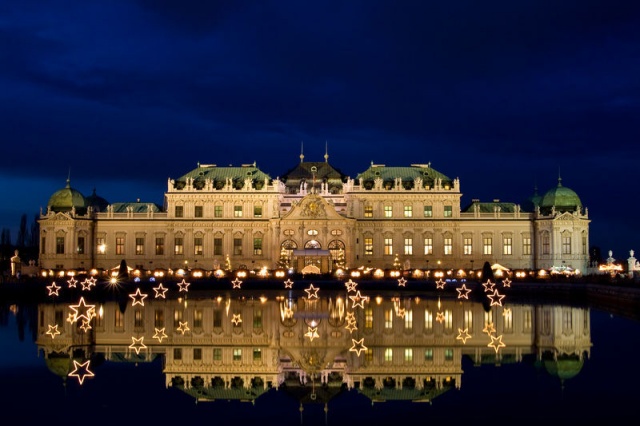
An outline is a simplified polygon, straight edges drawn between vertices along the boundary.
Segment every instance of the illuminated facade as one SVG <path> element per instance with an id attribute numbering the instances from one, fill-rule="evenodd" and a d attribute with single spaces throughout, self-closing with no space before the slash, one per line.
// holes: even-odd
<path id="1" fill-rule="evenodd" d="M 125 260 L 129 266 L 148 271 L 156 269 L 176 270 L 180 268 L 211 270 L 221 268 L 272 269 L 285 266 L 299 271 L 308 266 L 324 273 L 335 271 L 336 266 L 390 269 L 400 267 L 404 269 L 479 269 L 485 261 L 501 264 L 512 269 L 548 269 L 559 265 L 585 272 L 588 264 L 589 224 L 588 212 L 575 192 L 560 183 L 541 196 L 535 194 L 522 205 L 496 200 L 489 202 L 472 201 L 466 208 L 461 206 L 461 188 L 459 180 L 449 178 L 427 164 L 413 164 L 404 168 L 373 164 L 354 178 L 347 177 L 329 164 L 327 154 L 324 162 L 305 162 L 301 154 L 300 162 L 280 178 L 272 178 L 253 164 L 223 167 L 203 163 L 177 179 L 169 179 L 163 206 L 145 202 L 110 203 L 95 194 L 86 197 L 69 185 L 52 195 L 46 211 L 40 215 L 40 267 L 47 270 L 78 269 L 111 269 Z"/>

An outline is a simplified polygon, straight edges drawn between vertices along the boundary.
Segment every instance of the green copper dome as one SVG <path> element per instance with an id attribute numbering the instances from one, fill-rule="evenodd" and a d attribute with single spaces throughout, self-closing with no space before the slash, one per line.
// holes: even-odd
<path id="1" fill-rule="evenodd" d="M 582 207 L 582 203 L 578 195 L 574 191 L 569 188 L 562 186 L 561 179 L 559 177 L 557 187 L 547 191 L 540 202 L 540 207 L 542 211 L 547 211 L 554 207 L 556 211 L 562 212 L 571 211 L 579 211 Z"/>
<path id="2" fill-rule="evenodd" d="M 70 187 L 70 182 L 68 178 L 65 188 L 58 190 L 51 196 L 47 205 L 53 212 L 70 211 L 74 208 L 77 210 L 86 208 L 86 199 L 80 192 Z"/>
<path id="3" fill-rule="evenodd" d="M 557 360 L 544 360 L 544 366 L 547 372 L 551 375 L 557 377 L 562 380 L 570 379 L 579 374 L 584 364 L 582 359 L 576 355 L 560 355 Z"/>

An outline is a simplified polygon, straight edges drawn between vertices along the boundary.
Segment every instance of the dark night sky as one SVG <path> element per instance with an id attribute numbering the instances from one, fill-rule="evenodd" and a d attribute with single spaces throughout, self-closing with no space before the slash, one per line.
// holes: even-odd
<path id="1" fill-rule="evenodd" d="M 474 198 L 522 203 L 537 187 L 540 194 L 556 186 L 558 180 L 578 193 L 592 220 L 590 242 L 622 261 L 631 249 L 640 250 L 640 238 L 637 233 L 640 88 L 640 3 L 631 1 L 386 1 L 221 1 L 115 0 L 90 2 L 21 0 L 0 3 L 0 135 L 3 150 L 0 165 L 0 226 L 10 228 L 14 239 L 22 213 L 31 220 L 71 175 L 71 186 L 89 196 L 94 189 L 110 202 L 145 201 L 162 204 L 168 178 L 179 177 L 201 162 L 222 165 L 254 162 L 274 179 L 298 163 L 302 142 L 306 161 L 323 161 L 326 143 L 332 165 L 353 178 L 373 162 L 394 166 L 431 162 L 433 168 L 453 178 L 460 177 L 464 208 Z"/>

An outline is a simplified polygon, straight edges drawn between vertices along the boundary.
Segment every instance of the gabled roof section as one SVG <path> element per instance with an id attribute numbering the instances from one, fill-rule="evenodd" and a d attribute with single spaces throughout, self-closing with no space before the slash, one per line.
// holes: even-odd
<path id="1" fill-rule="evenodd" d="M 338 180 L 342 182 L 346 179 L 346 176 L 339 170 L 330 165 L 328 162 L 299 162 L 296 166 L 285 173 L 282 177 L 282 179 L 285 183 L 291 180 L 295 180 L 299 182 L 300 180 L 305 179 L 311 181 L 315 175 L 316 181 L 323 181 L 324 179 L 331 180 Z"/>
<path id="2" fill-rule="evenodd" d="M 125 213 L 129 211 L 136 213 L 146 213 L 150 211 L 156 212 L 160 212 L 161 208 L 157 204 L 153 203 L 131 202 L 122 202 L 120 203 L 115 203 L 111 204 L 114 213 Z"/>
<path id="3" fill-rule="evenodd" d="M 378 178 L 384 181 L 392 181 L 397 178 L 401 178 L 403 182 L 412 182 L 417 178 L 421 178 L 425 185 L 433 186 L 437 179 L 441 180 L 442 185 L 448 185 L 453 186 L 453 180 L 447 176 L 431 167 L 430 163 L 426 164 L 413 164 L 409 166 L 403 166 L 397 167 L 380 164 L 373 164 L 365 171 L 357 175 L 356 179 L 361 184 L 367 181 L 373 181 Z"/>

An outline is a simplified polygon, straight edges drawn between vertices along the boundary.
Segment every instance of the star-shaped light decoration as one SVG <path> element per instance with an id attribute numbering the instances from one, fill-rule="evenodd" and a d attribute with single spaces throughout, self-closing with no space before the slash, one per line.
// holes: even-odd
<path id="1" fill-rule="evenodd" d="M 351 292 L 356 291 L 357 283 L 349 279 L 345 284 L 347 291 L 347 292 Z"/>
<path id="2" fill-rule="evenodd" d="M 237 288 L 239 289 L 241 288 L 242 280 L 236 277 L 237 278 L 232 281 L 233 287 L 233 288 Z"/>
<path id="3" fill-rule="evenodd" d="M 466 344 L 466 340 L 472 337 L 468 332 L 468 328 L 462 329 L 458 328 L 459 333 L 457 337 L 455 338 L 458 340 L 462 340 L 463 344 Z"/>
<path id="4" fill-rule="evenodd" d="M 190 283 L 186 282 L 184 278 L 180 283 L 178 283 L 179 288 L 179 292 L 188 292 L 188 288 L 190 285 Z"/>
<path id="5" fill-rule="evenodd" d="M 356 330 L 357 330 L 357 325 L 356 321 L 351 321 L 353 322 L 348 322 L 344 329 L 347 329 L 351 333 Z"/>
<path id="6" fill-rule="evenodd" d="M 491 306 L 495 306 L 493 305 L 502 306 L 502 299 L 506 296 L 504 295 L 500 295 L 496 289 L 493 294 L 486 296 L 491 299 L 490 307 Z"/>
<path id="7" fill-rule="evenodd" d="M 464 283 L 461 287 L 456 289 L 458 293 L 458 299 L 463 299 L 461 298 L 468 299 L 468 294 L 473 290 L 466 288 L 465 284 Z"/>
<path id="8" fill-rule="evenodd" d="M 96 315 L 95 310 L 95 305 L 87 305 L 83 297 L 81 297 L 79 302 L 75 305 L 70 305 L 69 307 L 73 312 L 73 321 L 71 322 L 81 319 L 85 319 L 89 322 Z"/>
<path id="9" fill-rule="evenodd" d="M 368 300 L 368 296 L 363 296 L 361 295 L 359 290 L 358 290 L 355 295 L 352 295 L 348 297 L 352 300 L 352 308 L 358 307 L 358 306 L 364 309 L 364 307 L 363 303 Z"/>
<path id="10" fill-rule="evenodd" d="M 92 287 L 96 285 L 96 281 L 98 281 L 93 277 L 88 277 L 81 283 L 83 292 L 84 291 L 89 291 L 91 288 Z"/>
<path id="11" fill-rule="evenodd" d="M 62 287 L 57 285 L 54 280 L 51 285 L 46 287 L 48 289 L 49 293 L 48 295 L 51 296 L 59 296 L 59 291 Z"/>
<path id="12" fill-rule="evenodd" d="M 130 298 L 132 298 L 132 306 L 139 305 L 144 306 L 144 299 L 149 296 L 146 294 L 141 293 L 141 292 L 140 288 L 137 288 L 135 293 L 129 295 Z"/>
<path id="13" fill-rule="evenodd" d="M 70 323 L 72 323 L 76 322 L 77 318 L 77 314 L 70 312 L 67 317 L 66 321 Z"/>
<path id="14" fill-rule="evenodd" d="M 319 335 L 317 331 L 317 327 L 314 327 L 308 326 L 308 330 L 306 334 L 303 336 L 311 338 L 310 339 L 310 341 L 313 341 L 313 339 L 319 337 Z"/>
<path id="15" fill-rule="evenodd" d="M 48 332 L 47 330 L 46 334 L 50 335 L 53 340 L 57 334 L 58 335 L 61 334 L 59 330 L 58 329 L 58 324 L 54 324 L 56 325 L 48 325 Z"/>
<path id="16" fill-rule="evenodd" d="M 155 298 L 161 298 L 166 299 L 166 293 L 168 290 L 168 288 L 163 287 L 163 285 L 161 282 L 158 286 L 153 288 L 153 289 L 155 292 Z"/>
<path id="17" fill-rule="evenodd" d="M 80 385 L 82 385 L 86 377 L 93 377 L 94 373 L 89 370 L 90 360 L 88 360 L 83 363 L 82 364 L 75 360 L 73 360 L 74 366 L 74 370 L 67 376 L 73 377 L 77 377 Z"/>
<path id="18" fill-rule="evenodd" d="M 440 323 L 443 323 L 445 321 L 445 317 L 443 312 L 437 312 L 436 317 L 436 321 Z"/>
<path id="19" fill-rule="evenodd" d="M 489 280 L 487 280 L 487 282 L 482 284 L 485 289 L 484 291 L 487 292 L 495 291 L 494 290 L 495 283 L 494 283 Z"/>
<path id="20" fill-rule="evenodd" d="M 493 347 L 494 348 L 496 353 L 498 352 L 500 348 L 505 347 L 506 347 L 506 344 L 502 342 L 502 335 L 498 336 L 496 336 L 490 335 L 491 341 L 487 346 L 489 347 Z"/>
<path id="21" fill-rule="evenodd" d="M 128 348 L 135 350 L 136 354 L 139 354 L 141 349 L 145 349 L 148 347 L 143 343 L 144 337 L 144 336 L 138 339 L 132 336 L 132 344 L 128 346 L 130 347 Z"/>
<path id="22" fill-rule="evenodd" d="M 489 335 L 490 335 L 496 331 L 494 324 L 492 322 L 488 322 L 483 329 L 483 332 L 488 334 Z"/>
<path id="23" fill-rule="evenodd" d="M 183 335 L 188 331 L 190 331 L 190 329 L 188 326 L 188 322 L 183 322 L 179 321 L 179 326 L 177 330 Z"/>
<path id="24" fill-rule="evenodd" d="M 503 312 L 502 313 L 503 316 L 507 316 L 511 315 L 512 311 L 511 312 L 511 308 L 504 308 Z"/>
<path id="25" fill-rule="evenodd" d="M 288 280 L 284 281 L 284 286 L 285 290 L 287 288 L 292 289 L 294 282 L 290 279 L 286 279 Z"/>
<path id="26" fill-rule="evenodd" d="M 401 318 L 404 318 L 406 315 L 406 309 L 404 308 L 398 308 L 396 311 L 396 315 Z"/>
<path id="27" fill-rule="evenodd" d="M 504 287 L 510 287 L 511 285 L 511 281 L 508 277 L 504 279 L 503 279 L 502 283 Z"/>
<path id="28" fill-rule="evenodd" d="M 308 296 L 309 299 L 316 298 L 318 298 L 318 294 L 319 288 L 315 288 L 312 283 L 309 288 L 305 289 L 305 292 L 307 292 Z"/>
<path id="29" fill-rule="evenodd" d="M 441 278 L 437 281 L 436 282 L 436 288 L 439 289 L 444 289 L 446 282 L 446 281 Z"/>
<path id="30" fill-rule="evenodd" d="M 398 285 L 401 287 L 405 287 L 405 286 L 407 282 L 407 280 L 403 277 L 402 277 L 398 279 Z"/>
<path id="31" fill-rule="evenodd" d="M 78 281 L 73 277 L 71 277 L 68 281 L 67 279 L 68 287 L 71 288 L 76 288 Z"/>
<path id="32" fill-rule="evenodd" d="M 352 338 L 352 340 L 353 346 L 348 350 L 351 351 L 356 352 L 357 356 L 361 356 L 360 355 L 361 352 L 367 350 L 367 347 L 363 344 L 364 338 L 357 340 Z"/>
<path id="33" fill-rule="evenodd" d="M 238 326 L 242 321 L 241 314 L 233 314 L 231 321 L 234 325 L 234 326 Z"/>
<path id="34" fill-rule="evenodd" d="M 346 312 L 345 319 L 348 322 L 356 322 L 355 313 L 352 311 L 348 311 L 350 312 Z"/>
<path id="35" fill-rule="evenodd" d="M 86 334 L 91 328 L 92 330 L 92 326 L 90 325 L 90 321 L 83 319 L 80 327 Z"/>
<path id="36" fill-rule="evenodd" d="M 164 338 L 167 338 L 167 336 L 165 332 L 165 328 L 164 327 L 160 329 L 156 328 L 155 329 L 155 333 L 153 337 L 153 338 L 158 339 L 159 342 L 161 343 Z"/>

